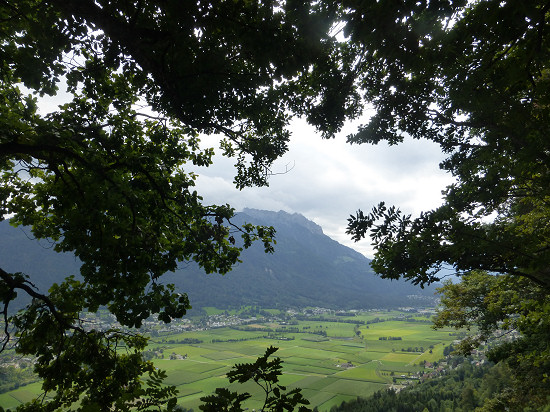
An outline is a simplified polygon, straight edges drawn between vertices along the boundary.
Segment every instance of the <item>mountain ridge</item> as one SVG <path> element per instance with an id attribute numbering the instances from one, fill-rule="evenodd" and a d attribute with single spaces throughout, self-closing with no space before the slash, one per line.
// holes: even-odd
<path id="1" fill-rule="evenodd" d="M 182 262 L 179 269 L 160 278 L 163 283 L 174 283 L 180 292 L 187 293 L 192 305 L 196 307 L 213 306 L 224 308 L 246 305 L 256 305 L 264 307 L 296 307 L 317 306 L 337 309 L 384 308 L 433 304 L 433 289 L 423 290 L 402 281 L 387 281 L 375 275 L 370 267 L 370 260 L 355 250 L 341 244 L 324 234 L 321 227 L 300 214 L 281 211 L 277 212 L 245 208 L 234 217 L 233 224 L 250 223 L 276 227 L 276 242 L 274 254 L 265 254 L 261 244 L 255 244 L 241 253 L 241 261 L 225 276 L 214 274 L 206 275 L 196 264 Z M 56 254 L 46 241 L 34 241 L 29 237 L 27 228 L 13 228 L 6 222 L 0 222 L 0 265 L 4 270 L 25 272 L 40 289 L 45 290 L 54 282 L 60 282 L 65 276 L 78 274 L 79 262 L 72 254 Z"/>
<path id="2" fill-rule="evenodd" d="M 203 306 L 224 306 L 255 305 L 275 307 L 295 307 L 316 306 L 338 309 L 381 308 L 434 304 L 433 288 L 421 289 L 406 282 L 385 280 L 374 274 L 368 258 L 353 249 L 341 244 L 324 234 L 320 226 L 300 214 L 281 211 L 277 212 L 245 208 L 235 216 L 235 224 L 249 223 L 276 227 L 276 242 L 274 254 L 265 254 L 261 245 L 257 244 L 242 252 L 241 262 L 226 275 L 203 275 L 199 277 L 188 267 L 166 277 L 188 293 L 192 305 Z M 210 292 L 206 297 L 200 290 L 205 288 Z"/>

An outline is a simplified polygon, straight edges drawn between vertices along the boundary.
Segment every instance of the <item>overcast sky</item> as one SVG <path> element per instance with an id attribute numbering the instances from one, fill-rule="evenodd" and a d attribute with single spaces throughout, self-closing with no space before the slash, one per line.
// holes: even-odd
<path id="1" fill-rule="evenodd" d="M 228 159 L 220 155 L 215 157 L 213 166 L 198 169 L 197 190 L 207 204 L 229 204 L 240 212 L 244 207 L 276 211 L 282 210 L 292 213 L 298 213 L 320 225 L 328 236 L 372 258 L 373 253 L 368 238 L 355 244 L 345 232 L 348 217 L 359 209 L 367 212 L 381 201 L 398 206 L 402 211 L 415 215 L 438 206 L 442 201 L 441 192 L 453 179 L 438 168 L 443 157 L 438 145 L 427 141 L 408 139 L 402 144 L 390 147 L 386 144 L 372 145 L 351 145 L 346 142 L 346 136 L 355 130 L 360 121 L 347 125 L 335 139 L 325 140 L 302 120 L 295 120 L 291 126 L 292 135 L 288 152 L 274 164 L 273 173 L 279 173 L 291 168 L 287 173 L 273 175 L 269 181 L 269 187 L 237 189 L 233 183 L 235 172 L 235 159 Z M 68 100 L 68 95 L 61 93 L 54 97 L 41 99 L 40 106 L 43 114 L 57 109 L 57 105 Z M 214 147 L 216 153 L 221 153 L 216 137 L 203 136 L 202 146 Z"/>
<path id="2" fill-rule="evenodd" d="M 282 210 L 293 213 L 299 213 L 320 225 L 328 236 L 372 258 L 372 249 L 368 238 L 355 244 L 345 232 L 348 217 L 359 209 L 367 212 L 381 201 L 398 206 L 402 211 L 416 215 L 421 211 L 433 208 L 441 204 L 442 198 L 441 192 L 453 179 L 439 169 L 439 163 L 443 158 L 438 145 L 429 142 L 410 139 L 399 145 L 391 147 L 385 144 L 375 145 L 351 145 L 345 142 L 345 136 L 355 127 L 349 124 L 336 139 L 324 140 L 303 121 L 295 121 L 291 128 L 293 133 L 287 153 L 274 164 L 273 172 L 284 172 L 288 166 L 293 168 L 286 173 L 271 176 L 268 187 L 237 190 L 232 182 L 235 172 L 233 165 L 235 160 L 216 156 L 213 166 L 199 170 L 201 174 L 197 182 L 197 191 L 203 196 L 206 203 L 219 204 L 228 203 L 239 211 L 246 207 L 276 211 Z M 214 141 L 205 136 L 202 143 L 215 145 Z"/>

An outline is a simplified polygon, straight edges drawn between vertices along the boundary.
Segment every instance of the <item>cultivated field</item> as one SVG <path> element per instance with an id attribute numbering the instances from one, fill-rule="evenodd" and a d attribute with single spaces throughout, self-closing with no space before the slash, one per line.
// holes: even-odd
<path id="1" fill-rule="evenodd" d="M 333 406 L 360 396 L 367 396 L 396 382 L 414 381 L 418 373 L 424 370 L 421 361 L 432 362 L 442 358 L 443 348 L 455 339 L 447 330 L 434 331 L 424 317 L 413 318 L 419 322 L 390 320 L 404 314 L 401 312 L 365 312 L 352 317 L 337 317 L 338 322 L 316 321 L 300 321 L 296 324 L 288 326 L 284 323 L 258 324 L 255 330 L 240 330 L 224 327 L 202 331 L 185 332 L 177 335 L 169 335 L 152 338 L 149 348 L 157 353 L 154 363 L 168 373 L 167 383 L 176 385 L 179 390 L 179 405 L 196 410 L 201 403 L 200 398 L 210 394 L 218 387 L 227 387 L 231 390 L 249 392 L 254 396 L 245 406 L 251 409 L 261 407 L 262 391 L 254 384 L 229 384 L 225 375 L 235 363 L 251 362 L 264 353 L 266 348 L 271 345 L 280 348 L 276 354 L 284 361 L 282 384 L 289 388 L 300 387 L 303 393 L 311 402 L 310 408 L 317 406 L 320 411 L 327 411 Z M 34 384 L 0 395 L 0 405 L 7 407 L 17 406 L 20 402 L 39 392 L 41 386 Z M 277 332 L 278 339 L 268 338 L 265 328 L 278 329 L 291 328 L 292 332 Z M 198 339 L 203 343 L 188 345 L 167 343 L 191 338 Z M 357 325 L 346 321 L 371 321 L 376 318 L 386 321 Z"/>

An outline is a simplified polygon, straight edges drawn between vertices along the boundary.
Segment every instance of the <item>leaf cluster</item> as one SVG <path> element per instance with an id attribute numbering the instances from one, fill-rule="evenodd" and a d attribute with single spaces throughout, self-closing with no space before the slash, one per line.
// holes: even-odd
<path id="1" fill-rule="evenodd" d="M 494 350 L 491 355 L 495 361 L 507 362 L 514 376 L 515 388 L 511 405 L 519 411 L 526 405 L 542 405 L 548 393 L 540 387 L 548 368 L 548 327 L 543 319 L 547 310 L 550 281 L 549 185 L 550 181 L 549 158 L 550 106 L 548 102 L 550 47 L 549 25 L 550 7 L 547 1 L 503 2 L 497 0 L 473 1 L 364 2 L 344 1 L 345 33 L 356 47 L 363 47 L 362 64 L 357 76 L 358 87 L 377 112 L 369 122 L 347 138 L 352 143 L 400 143 L 404 138 L 427 139 L 438 144 L 447 157 L 439 166 L 455 178 L 455 182 L 445 189 L 441 206 L 414 217 L 381 203 L 368 214 L 359 211 L 348 219 L 348 232 L 357 241 L 369 235 L 375 250 L 372 268 L 383 277 L 393 279 L 404 278 L 421 286 L 442 280 L 442 268 L 463 277 L 460 283 L 443 285 L 442 311 L 436 320 L 438 326 L 478 328 L 479 336 L 463 342 L 463 350 L 472 349 L 501 330 L 515 337 Z"/>
<path id="2" fill-rule="evenodd" d="M 277 357 L 271 360 L 267 359 L 279 349 L 272 346 L 267 348 L 265 354 L 252 363 L 237 364 L 233 368 L 227 375 L 230 383 L 236 382 L 241 383 L 252 381 L 261 387 L 265 397 L 261 411 L 279 412 L 290 411 L 294 411 L 297 406 L 299 411 L 303 412 L 312 411 L 304 405 L 308 405 L 309 401 L 305 399 L 301 393 L 301 389 L 297 388 L 286 392 L 286 387 L 279 384 L 279 377 L 282 373 L 282 363 L 281 359 Z M 251 397 L 248 392 L 243 393 L 233 392 L 225 388 L 217 388 L 214 394 L 200 399 L 205 403 L 199 407 L 202 411 L 209 412 L 235 412 L 243 410 L 242 403 Z"/>
<path id="3" fill-rule="evenodd" d="M 421 284 L 439 280 L 433 271 L 446 263 L 459 272 L 478 269 L 527 277 L 540 284 L 548 284 L 548 241 L 550 237 L 547 229 L 549 173 L 548 144 L 549 107 L 547 103 L 549 49 L 548 30 L 548 3 L 536 1 L 521 5 L 496 1 L 452 2 L 406 2 L 397 6 L 383 1 L 365 6 L 353 1 L 345 2 L 347 20 L 346 31 L 352 43 L 364 45 L 366 61 L 358 80 L 367 100 L 373 104 L 377 112 L 371 121 L 348 139 L 353 143 L 401 142 L 404 137 L 423 138 L 436 142 L 448 156 L 439 166 L 453 175 L 457 180 L 444 191 L 444 205 L 413 219 L 397 210 L 376 208 L 373 214 L 352 216 L 348 229 L 356 241 L 369 233 L 377 251 L 373 264 L 377 272 L 391 278 L 403 276 Z"/>

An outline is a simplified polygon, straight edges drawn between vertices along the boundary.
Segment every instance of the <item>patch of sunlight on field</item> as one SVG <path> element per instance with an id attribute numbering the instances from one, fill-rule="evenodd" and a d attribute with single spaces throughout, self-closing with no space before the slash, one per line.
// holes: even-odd
<path id="1" fill-rule="evenodd" d="M 421 354 L 422 353 L 408 353 L 394 352 L 390 352 L 381 358 L 381 360 L 393 361 L 394 362 L 399 362 L 407 364 L 416 360 Z"/>
<path id="2" fill-rule="evenodd" d="M 226 312 L 226 310 L 222 309 L 218 309 L 214 307 L 202 307 L 202 309 L 206 312 L 207 316 L 217 315 L 222 314 Z M 228 313 L 231 313 L 235 311 L 233 311 L 228 311 Z"/>
<path id="3" fill-rule="evenodd" d="M 388 383 L 387 380 L 379 376 L 378 372 L 380 365 L 377 361 L 373 361 L 366 364 L 351 368 L 338 373 L 335 376 L 342 379 L 351 379 L 356 380 L 373 382 Z"/>
<path id="4" fill-rule="evenodd" d="M 402 362 L 401 362 L 382 361 L 381 363 L 380 370 L 386 372 L 415 372 L 419 370 L 419 367 L 406 364 Z"/>
<path id="5" fill-rule="evenodd" d="M 423 361 L 424 360 L 428 362 L 432 362 L 437 361 L 443 358 L 444 358 L 443 352 L 445 347 L 449 345 L 445 343 L 446 344 L 435 344 L 433 350 L 432 348 L 432 353 L 429 353 L 429 349 L 424 352 L 424 353 L 419 360 L 419 361 Z"/>

